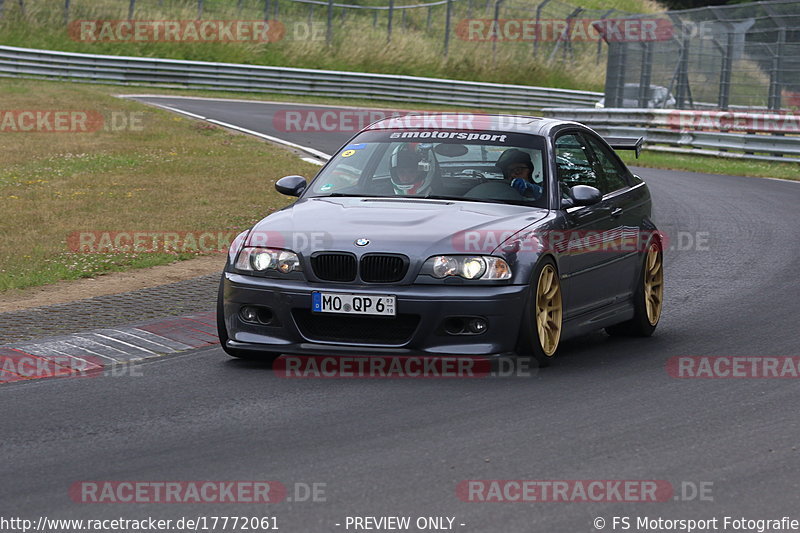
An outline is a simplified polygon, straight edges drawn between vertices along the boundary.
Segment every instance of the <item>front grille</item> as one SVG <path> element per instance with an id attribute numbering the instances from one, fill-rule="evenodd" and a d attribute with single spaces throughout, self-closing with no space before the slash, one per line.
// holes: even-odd
<path id="1" fill-rule="evenodd" d="M 311 258 L 311 264 L 315 275 L 321 280 L 339 282 L 349 282 L 355 280 L 356 276 L 357 265 L 355 256 L 351 254 L 341 253 L 322 253 L 316 255 Z"/>
<path id="2" fill-rule="evenodd" d="M 302 335 L 311 340 L 327 342 L 345 342 L 367 344 L 376 344 L 399 345 L 408 342 L 416 329 L 420 319 L 418 315 L 401 314 L 394 317 L 381 317 L 332 315 L 315 313 L 305 309 L 294 309 L 292 313 L 296 324 Z"/>
<path id="3" fill-rule="evenodd" d="M 408 261 L 404 256 L 371 254 L 362 257 L 360 267 L 360 275 L 362 280 L 366 282 L 387 283 L 398 282 L 404 278 L 408 267 Z"/>

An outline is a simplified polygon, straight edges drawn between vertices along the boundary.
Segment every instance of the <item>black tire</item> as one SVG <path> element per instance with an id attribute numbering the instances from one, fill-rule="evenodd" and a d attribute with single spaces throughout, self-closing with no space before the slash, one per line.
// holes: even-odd
<path id="1" fill-rule="evenodd" d="M 225 277 L 223 272 L 220 282 L 218 291 L 216 321 L 219 341 L 222 348 L 225 353 L 232 357 L 261 362 L 269 366 L 281 355 L 280 353 L 259 351 L 241 350 L 228 347 L 227 342 L 229 339 L 224 317 L 224 307 L 223 303 L 224 297 L 224 281 Z"/>
<path id="2" fill-rule="evenodd" d="M 547 367 L 556 356 L 563 324 L 563 300 L 557 266 L 551 257 L 546 257 L 541 260 L 537 266 L 531 279 L 531 284 L 521 324 L 517 351 L 520 356 L 528 356 L 535 360 L 540 367 Z M 540 337 L 537 321 L 537 306 L 540 301 L 540 290 L 545 279 L 543 275 L 546 271 L 552 276 L 552 281 L 556 284 L 557 294 L 553 296 L 554 304 L 557 299 L 557 310 L 554 306 L 548 312 L 548 322 L 552 321 L 556 325 L 557 332 L 548 336 L 544 342 Z"/>
<path id="3" fill-rule="evenodd" d="M 633 296 L 634 310 L 634 317 L 628 321 L 605 328 L 606 332 L 612 336 L 641 337 L 649 337 L 654 333 L 660 318 L 663 301 L 663 252 L 659 241 L 655 240 L 648 244 L 647 251 L 643 254 L 642 265 L 637 280 L 637 286 Z M 651 292 L 654 283 L 652 271 L 648 272 L 648 261 L 651 251 L 655 246 L 657 259 L 659 278 L 657 282 L 660 287 L 657 296 Z M 650 293 L 652 309 L 653 302 L 652 298 L 657 298 L 658 308 L 657 314 L 648 313 L 647 301 L 648 293 Z"/>

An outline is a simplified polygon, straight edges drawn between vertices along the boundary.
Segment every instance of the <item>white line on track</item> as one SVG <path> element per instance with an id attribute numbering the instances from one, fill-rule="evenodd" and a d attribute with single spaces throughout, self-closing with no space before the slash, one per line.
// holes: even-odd
<path id="1" fill-rule="evenodd" d="M 154 98 L 175 99 L 198 100 L 224 102 L 249 103 L 254 104 L 279 105 L 287 105 L 301 107 L 333 108 L 340 109 L 365 110 L 364 107 L 352 106 L 346 106 L 335 104 L 321 104 L 301 103 L 282 101 L 249 100 L 245 99 L 234 99 L 207 97 L 177 96 L 151 94 L 120 94 L 114 96 L 121 98 Z M 365 109 L 387 110 L 399 110 L 391 107 L 383 108 L 376 106 Z M 402 109 L 398 111 L 413 111 L 415 110 Z"/>
<path id="2" fill-rule="evenodd" d="M 331 155 L 312 148 L 303 146 L 289 141 L 244 128 L 231 124 L 211 119 L 207 119 L 207 121 L 228 128 L 232 129 L 268 140 L 274 142 L 288 146 L 308 153 L 326 161 L 330 159 Z"/>
<path id="3" fill-rule="evenodd" d="M 266 140 L 305 152 L 318 159 L 306 158 L 300 158 L 304 161 L 322 166 L 332 157 L 331 155 L 320 151 L 313 148 L 301 145 L 279 138 L 244 128 L 228 123 L 212 119 L 167 105 L 149 102 L 144 103 L 173 112 L 181 114 L 200 120 L 215 124 Z M 240 100 L 233 100 L 206 98 L 178 97 L 158 95 L 116 95 L 120 98 L 173 98 L 196 99 L 220 101 L 274 104 L 281 102 L 271 102 Z"/>

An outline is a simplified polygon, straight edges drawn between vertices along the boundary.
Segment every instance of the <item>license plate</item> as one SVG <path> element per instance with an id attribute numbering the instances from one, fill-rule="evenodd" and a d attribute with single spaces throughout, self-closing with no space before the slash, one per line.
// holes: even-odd
<path id="1" fill-rule="evenodd" d="M 312 311 L 326 313 L 357 314 L 366 315 L 395 316 L 395 296 L 389 295 L 364 295 L 337 293 L 312 292 Z"/>

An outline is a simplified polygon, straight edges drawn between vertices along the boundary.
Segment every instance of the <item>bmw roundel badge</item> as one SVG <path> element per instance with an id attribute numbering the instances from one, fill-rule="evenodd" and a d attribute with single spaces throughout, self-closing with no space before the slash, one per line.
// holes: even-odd
<path id="1" fill-rule="evenodd" d="M 355 243 L 356 245 L 361 247 L 366 246 L 370 243 L 369 239 L 364 238 L 360 238 L 355 241 Z"/>

